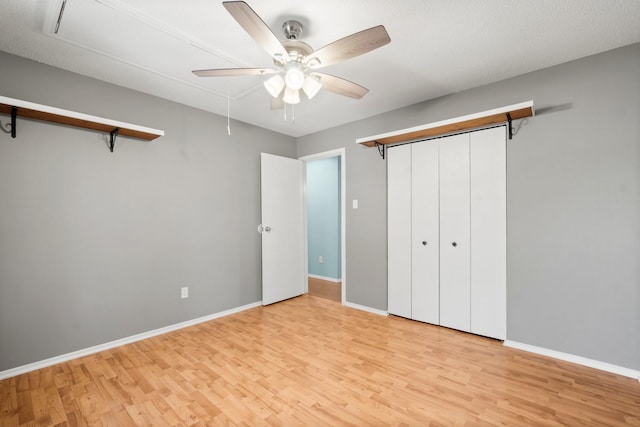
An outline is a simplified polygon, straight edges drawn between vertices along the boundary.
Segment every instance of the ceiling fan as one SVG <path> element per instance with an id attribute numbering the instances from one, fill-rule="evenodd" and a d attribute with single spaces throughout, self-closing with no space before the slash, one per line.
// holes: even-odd
<path id="1" fill-rule="evenodd" d="M 322 88 L 337 94 L 356 99 L 362 98 L 370 90 L 353 82 L 314 70 L 353 58 L 381 47 L 389 43 L 390 38 L 384 26 L 380 25 L 352 34 L 327 45 L 315 51 L 307 44 L 298 40 L 304 28 L 300 22 L 293 20 L 286 21 L 282 26 L 287 40 L 280 42 L 270 29 L 251 7 L 243 1 L 226 1 L 222 4 L 244 30 L 273 58 L 275 68 L 235 68 L 194 70 L 194 74 L 201 77 L 272 75 L 264 83 L 266 89 L 273 96 L 271 109 L 283 108 L 285 104 L 299 104 L 301 89 L 310 100 Z"/>

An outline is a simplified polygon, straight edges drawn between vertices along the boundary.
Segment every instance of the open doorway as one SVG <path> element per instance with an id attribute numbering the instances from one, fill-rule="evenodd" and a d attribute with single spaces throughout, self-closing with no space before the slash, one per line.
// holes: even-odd
<path id="1" fill-rule="evenodd" d="M 345 273 L 346 269 L 345 260 L 345 152 L 343 148 L 299 158 L 305 163 L 305 215 L 306 219 L 308 290 L 309 294 L 338 301 L 344 304 L 346 292 Z"/>

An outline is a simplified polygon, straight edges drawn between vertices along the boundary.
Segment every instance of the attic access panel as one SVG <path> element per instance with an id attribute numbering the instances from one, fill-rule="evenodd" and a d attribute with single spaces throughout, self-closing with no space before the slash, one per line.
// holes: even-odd
<path id="1" fill-rule="evenodd" d="M 201 24 L 190 27 L 177 25 L 185 18 L 181 12 L 177 12 L 172 21 L 168 20 L 165 8 L 157 2 L 141 1 L 125 3 L 117 0 L 101 0 L 97 1 L 68 1 L 65 7 L 56 33 L 56 27 L 61 11 L 58 2 L 51 2 L 44 28 L 45 33 L 61 41 L 145 72 L 154 74 L 158 79 L 168 79 L 226 99 L 237 100 L 262 87 L 262 78 L 211 80 L 198 79 L 189 70 L 208 66 L 231 68 L 248 65 L 234 57 L 240 49 L 230 40 L 224 39 L 224 50 L 205 41 L 217 39 L 210 35 L 211 29 Z M 212 12 L 212 5 L 203 9 L 202 20 Z M 230 20 L 229 25 L 235 24 Z"/>

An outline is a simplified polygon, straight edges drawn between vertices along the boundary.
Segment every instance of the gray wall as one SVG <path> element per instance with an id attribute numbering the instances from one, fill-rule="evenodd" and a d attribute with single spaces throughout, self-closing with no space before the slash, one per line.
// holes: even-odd
<path id="1" fill-rule="evenodd" d="M 167 135 L 151 142 L 119 137 L 111 154 L 101 133 L 18 118 L 16 140 L 0 132 L 0 371 L 261 300 L 261 267 L 260 238 L 255 230 L 259 221 L 259 152 L 296 157 L 295 139 L 238 122 L 231 122 L 232 136 L 227 135 L 225 118 L 74 74 L 0 52 L 0 95 L 11 97 L 164 130 Z M 189 286 L 190 298 L 180 300 L 181 286 Z M 6 125 L 8 117 L 1 114 L 0 121 Z"/>
<path id="2" fill-rule="evenodd" d="M 231 138 L 226 135 L 226 119 L 214 115 L 5 54 L 0 53 L 0 94 L 165 130 L 167 135 L 152 143 L 119 137 L 115 153 L 108 152 L 104 134 L 19 119 L 17 140 L 0 133 L 0 371 L 260 300 L 260 246 L 255 227 L 259 220 L 259 151 L 297 157 L 346 146 L 347 252 L 346 281 L 348 302 L 386 310 L 386 165 L 375 150 L 356 146 L 355 138 L 440 120 L 532 99 L 540 115 L 522 122 L 517 136 L 508 143 L 508 339 L 591 358 L 640 370 L 640 112 L 640 45 L 635 45 L 402 109 L 298 139 L 297 149 L 293 139 L 233 121 Z M 179 287 L 189 285 L 191 298 L 179 300 Z M 350 209 L 352 199 L 359 199 L 359 210 Z"/>
<path id="3" fill-rule="evenodd" d="M 347 301 L 383 310 L 387 309 L 386 292 L 386 166 L 375 150 L 355 146 L 356 138 L 460 116 L 532 99 L 538 112 L 536 117 L 519 122 L 518 134 L 508 144 L 507 197 L 508 339 L 606 362 L 633 369 L 640 369 L 640 80 L 640 45 L 636 44 L 562 65 L 408 107 L 298 139 L 298 155 L 302 156 L 346 146 L 346 197 L 348 206 L 346 224 L 346 271 Z M 351 209 L 351 199 L 359 199 L 359 210 Z"/>

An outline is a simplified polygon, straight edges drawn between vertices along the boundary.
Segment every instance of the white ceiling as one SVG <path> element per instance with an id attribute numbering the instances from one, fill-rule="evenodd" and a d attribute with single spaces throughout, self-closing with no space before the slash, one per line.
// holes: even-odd
<path id="1" fill-rule="evenodd" d="M 297 137 L 423 101 L 554 65 L 640 41 L 640 1 L 636 0 L 326 0 L 319 1 L 281 0 L 247 0 L 249 4 L 279 38 L 285 39 L 281 30 L 282 22 L 294 18 L 305 26 L 301 39 L 316 49 L 352 33 L 380 24 L 385 25 L 392 43 L 366 54 L 320 70 L 359 83 L 371 90 L 363 99 L 355 100 L 322 90 L 312 101 L 305 100 L 295 107 L 295 123 L 290 110 L 286 122 L 282 110 L 269 110 L 270 98 L 258 76 L 245 77 L 199 78 L 190 73 L 193 69 L 241 67 L 272 67 L 272 60 L 245 32 L 217 0 L 67 0 L 58 33 L 53 34 L 63 0 L 3 0 L 0 4 L 0 50 L 226 116 L 229 103 L 231 118 Z"/>

